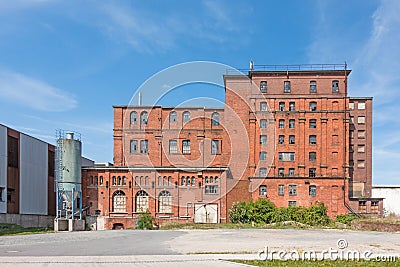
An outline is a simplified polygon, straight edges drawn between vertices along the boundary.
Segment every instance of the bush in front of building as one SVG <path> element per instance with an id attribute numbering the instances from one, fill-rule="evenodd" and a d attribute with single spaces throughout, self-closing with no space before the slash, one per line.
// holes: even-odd
<path id="1" fill-rule="evenodd" d="M 151 230 L 154 229 L 153 224 L 153 218 L 150 213 L 150 212 L 146 211 L 148 212 L 141 213 L 138 217 L 137 223 L 136 226 L 137 229 Z"/>
<path id="2" fill-rule="evenodd" d="M 293 221 L 313 226 L 318 225 L 328 225 L 331 221 L 327 214 L 327 208 L 322 202 L 318 202 L 308 207 L 282 207 L 278 208 L 270 201 L 266 199 L 258 199 L 257 201 L 245 202 L 240 202 L 234 203 L 232 207 L 229 211 L 229 218 L 232 223 L 247 224 L 265 224 L 278 223 L 288 221 Z"/>
<path id="3" fill-rule="evenodd" d="M 343 214 L 341 215 L 337 215 L 335 219 L 336 222 L 339 222 L 347 225 L 350 226 L 352 221 L 356 219 L 358 219 L 358 217 L 356 215 L 352 214 Z"/>

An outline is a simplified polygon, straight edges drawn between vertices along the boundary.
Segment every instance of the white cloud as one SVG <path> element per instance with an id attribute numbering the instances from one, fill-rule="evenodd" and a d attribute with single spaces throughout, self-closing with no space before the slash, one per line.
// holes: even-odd
<path id="1" fill-rule="evenodd" d="M 29 107 L 37 110 L 48 111 L 64 111 L 75 108 L 77 105 L 77 101 L 73 96 L 62 90 L 46 83 L 24 75 L 19 73 L 4 70 L 0 70 L 0 94 L 1 96 L 0 101 L 9 102 Z"/>

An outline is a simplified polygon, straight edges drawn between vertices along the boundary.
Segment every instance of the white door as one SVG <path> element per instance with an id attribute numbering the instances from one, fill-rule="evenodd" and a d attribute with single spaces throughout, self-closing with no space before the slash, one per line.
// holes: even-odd
<path id="1" fill-rule="evenodd" d="M 218 205 L 216 204 L 195 204 L 195 223 L 217 223 L 218 221 Z"/>

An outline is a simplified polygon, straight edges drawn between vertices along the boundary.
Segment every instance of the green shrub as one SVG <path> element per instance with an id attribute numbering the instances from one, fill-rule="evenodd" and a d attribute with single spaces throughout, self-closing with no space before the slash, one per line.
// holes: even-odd
<path id="1" fill-rule="evenodd" d="M 270 201 L 266 199 L 259 199 L 256 201 L 235 203 L 229 211 L 229 217 L 232 223 L 237 223 L 248 224 L 252 223 L 263 224 L 278 223 L 286 221 L 293 221 L 309 225 L 326 225 L 330 223 L 330 219 L 327 215 L 327 209 L 324 204 L 318 202 L 308 208 L 302 207 L 282 207 L 278 208 Z"/>
<path id="2" fill-rule="evenodd" d="M 346 224 L 346 225 L 350 226 L 352 221 L 358 218 L 356 215 L 352 214 L 343 214 L 341 215 L 337 215 L 335 219 L 335 221 Z"/>
<path id="3" fill-rule="evenodd" d="M 148 212 L 142 213 L 139 215 L 136 228 L 139 229 L 143 229 L 152 230 L 153 228 L 153 218 L 150 213 L 150 212 L 146 211 Z"/>

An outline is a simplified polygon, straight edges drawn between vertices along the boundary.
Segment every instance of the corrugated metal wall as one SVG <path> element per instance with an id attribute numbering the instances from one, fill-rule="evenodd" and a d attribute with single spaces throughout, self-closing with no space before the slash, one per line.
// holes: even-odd
<path id="1" fill-rule="evenodd" d="M 0 125 L 0 190 L 2 190 L 2 199 L 0 199 L 0 213 L 6 213 L 7 209 L 7 195 L 6 191 L 7 185 L 7 128 L 4 126 Z"/>
<path id="2" fill-rule="evenodd" d="M 47 201 L 48 199 L 48 144 L 23 134 L 21 134 L 20 143 L 20 214 L 34 214 L 47 215 L 48 205 Z"/>

